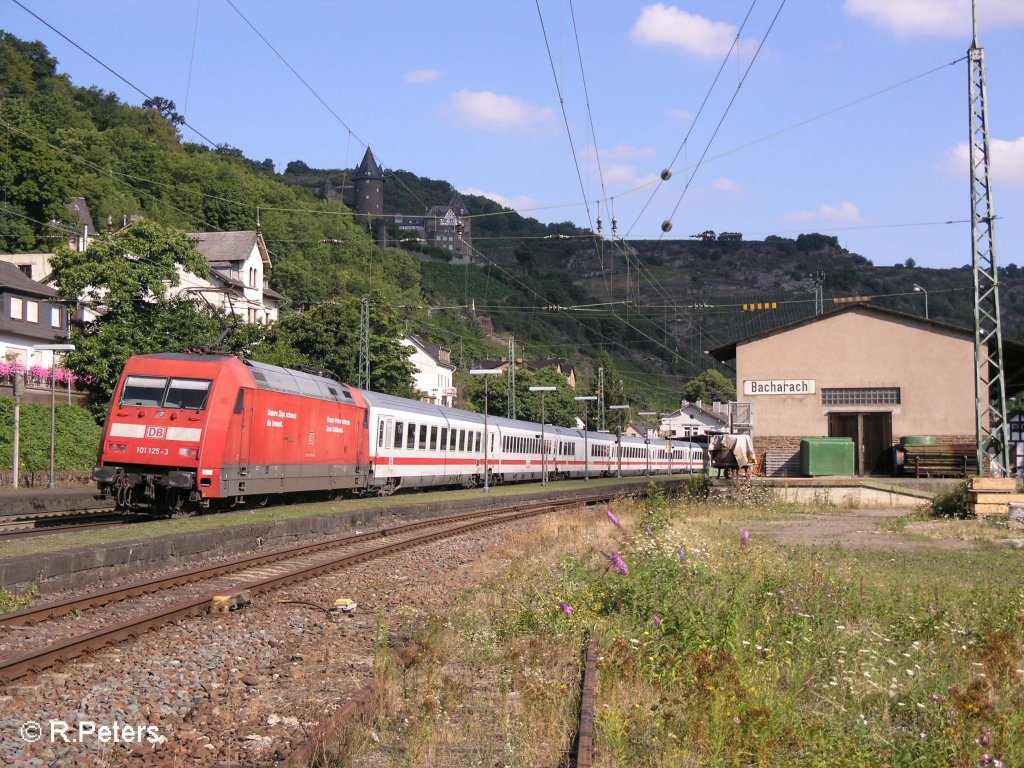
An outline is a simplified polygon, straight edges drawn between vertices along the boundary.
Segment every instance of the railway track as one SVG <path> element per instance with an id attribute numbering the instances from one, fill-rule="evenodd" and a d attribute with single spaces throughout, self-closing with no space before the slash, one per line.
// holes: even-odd
<path id="1" fill-rule="evenodd" d="M 149 580 L 72 599 L 42 605 L 0 616 L 0 683 L 7 683 L 178 620 L 210 612 L 215 596 L 227 596 L 234 604 L 266 591 L 375 558 L 481 528 L 575 506 L 606 501 L 609 494 L 600 494 L 580 499 L 552 500 L 417 522 L 364 533 L 335 537 L 310 545 L 280 549 Z M 110 606 L 131 601 L 114 610 Z"/>
<path id="2" fill-rule="evenodd" d="M 0 540 L 77 529 L 114 525 L 125 521 L 124 516 L 114 511 L 113 504 L 106 507 L 80 509 L 52 510 L 37 512 L 25 512 L 10 514 L 0 514 Z"/>

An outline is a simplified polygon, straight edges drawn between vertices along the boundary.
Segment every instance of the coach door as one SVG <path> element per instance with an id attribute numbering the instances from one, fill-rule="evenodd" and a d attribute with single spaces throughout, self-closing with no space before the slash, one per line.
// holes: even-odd
<path id="1" fill-rule="evenodd" d="M 892 412 L 863 412 L 859 413 L 829 413 L 829 437 L 849 437 L 853 440 L 855 448 L 855 471 L 858 475 L 881 474 L 889 474 L 891 470 L 890 456 L 892 429 Z"/>

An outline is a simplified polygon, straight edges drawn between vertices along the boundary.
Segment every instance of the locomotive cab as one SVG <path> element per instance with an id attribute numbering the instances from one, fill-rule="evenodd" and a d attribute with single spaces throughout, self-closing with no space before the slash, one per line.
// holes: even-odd
<path id="1" fill-rule="evenodd" d="M 214 381 L 213 376 L 186 375 L 170 376 L 128 370 L 122 378 L 112 403 L 99 464 L 94 470 L 93 477 L 102 492 L 114 496 L 119 508 L 152 509 L 180 513 L 188 503 L 200 501 L 197 491 L 197 471 L 207 419 L 207 410 Z"/>

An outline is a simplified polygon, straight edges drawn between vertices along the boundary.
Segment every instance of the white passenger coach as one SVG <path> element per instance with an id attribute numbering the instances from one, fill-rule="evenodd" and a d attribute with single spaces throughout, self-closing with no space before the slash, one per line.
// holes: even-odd
<path id="1" fill-rule="evenodd" d="M 705 450 L 698 444 L 622 436 L 620 444 L 613 434 L 539 424 L 488 415 L 485 429 L 484 415 L 361 390 L 368 405 L 370 488 L 381 495 L 389 495 L 401 488 L 452 485 L 475 486 L 484 484 L 485 462 L 489 483 L 540 480 L 546 467 L 548 479 L 690 473 L 703 471 Z"/>

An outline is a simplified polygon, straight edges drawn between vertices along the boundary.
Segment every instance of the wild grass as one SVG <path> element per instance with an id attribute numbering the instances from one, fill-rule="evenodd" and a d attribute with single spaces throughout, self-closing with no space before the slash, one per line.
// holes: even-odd
<path id="1" fill-rule="evenodd" d="M 607 557 L 567 558 L 561 564 L 562 590 L 551 598 L 572 606 L 571 621 L 601 634 L 603 645 L 598 733 L 599 766 L 747 765 L 932 766 L 1020 765 L 1024 757 L 1024 667 L 1021 622 L 1024 617 L 1023 565 L 1017 555 L 989 547 L 976 552 L 906 553 L 781 548 L 745 534 L 748 508 L 664 506 L 650 502 L 621 512 L 614 546 L 629 573 L 610 567 Z"/>

